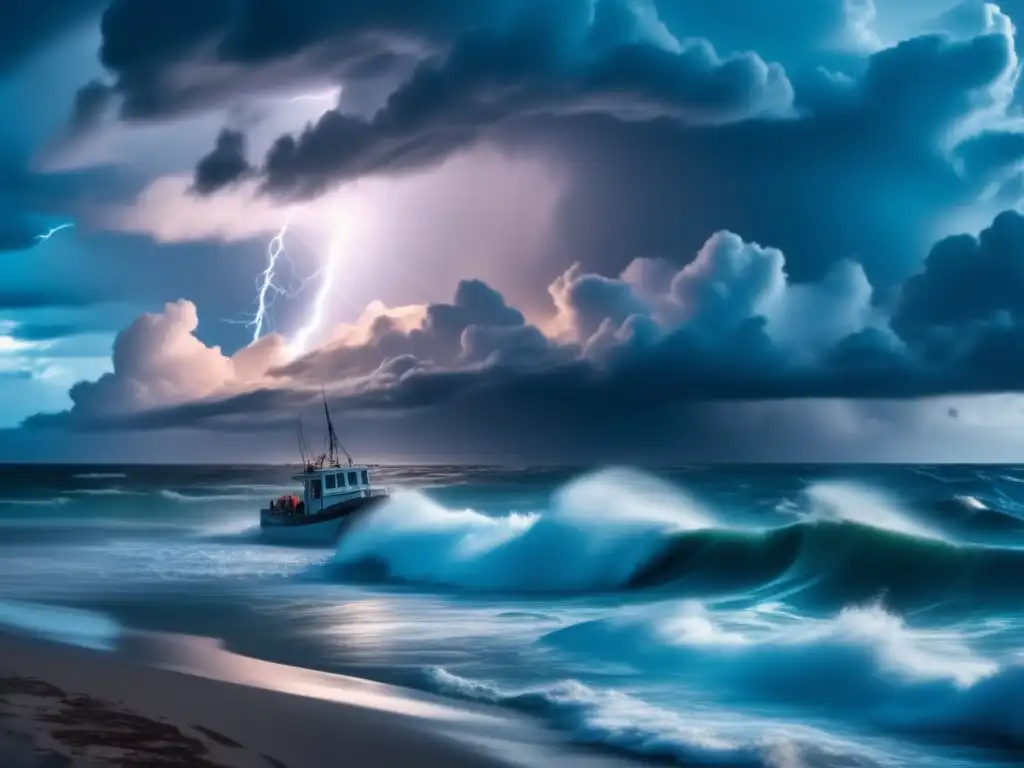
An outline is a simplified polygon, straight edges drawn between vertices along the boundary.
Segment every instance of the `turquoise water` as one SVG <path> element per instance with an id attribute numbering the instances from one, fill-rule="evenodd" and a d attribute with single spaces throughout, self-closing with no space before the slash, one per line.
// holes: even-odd
<path id="1" fill-rule="evenodd" d="M 220 637 L 233 651 L 292 664 L 363 676 L 526 712 L 560 729 L 570 739 L 685 765 L 770 766 L 1010 766 L 1024 763 L 1024 468 L 971 466 L 832 467 L 790 466 L 577 470 L 454 467 L 382 468 L 381 477 L 397 491 L 392 501 L 363 520 L 335 549 L 296 549 L 262 544 L 255 523 L 261 502 L 290 489 L 287 468 L 5 468 L 0 474 L 0 620 L 98 647 L 115 645 L 119 626 Z"/>

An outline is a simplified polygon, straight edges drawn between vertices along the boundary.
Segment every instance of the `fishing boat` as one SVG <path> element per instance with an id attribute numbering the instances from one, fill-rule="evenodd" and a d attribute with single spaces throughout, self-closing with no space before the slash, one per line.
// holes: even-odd
<path id="1" fill-rule="evenodd" d="M 390 494 L 388 488 L 373 484 L 373 471 L 370 466 L 355 464 L 350 454 L 340 445 L 331 418 L 325 394 L 324 406 L 328 432 L 328 451 L 311 460 L 299 423 L 299 447 L 304 471 L 291 477 L 300 484 L 299 493 L 275 498 L 260 513 L 261 538 L 274 543 L 311 544 L 334 545 L 347 527 L 364 513 L 388 498 Z M 343 465 L 340 459 L 341 452 L 348 462 Z"/>

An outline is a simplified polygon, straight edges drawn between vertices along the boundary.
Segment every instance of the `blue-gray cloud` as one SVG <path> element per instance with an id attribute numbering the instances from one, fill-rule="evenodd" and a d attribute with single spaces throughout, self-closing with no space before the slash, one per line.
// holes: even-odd
<path id="1" fill-rule="evenodd" d="M 373 75 L 418 59 L 427 50 L 446 45 L 462 31 L 504 17 L 524 0 L 367 0 L 340 3 L 330 0 L 112 0 L 103 17 L 101 61 L 112 74 L 111 90 L 122 102 L 122 116 L 133 120 L 173 115 L 218 104 L 220 100 L 314 78 Z"/>
<path id="2" fill-rule="evenodd" d="M 87 307 L 103 300 L 83 292 L 78 292 L 63 290 L 21 290 L 0 290 L 0 309 L 7 310 L 20 310 L 80 308 Z"/>
<path id="3" fill-rule="evenodd" d="M 719 0 L 715 2 L 675 2 L 671 0 L 656 0 L 655 4 L 666 26 L 680 36 L 706 37 L 727 51 L 755 50 L 771 60 L 795 66 L 811 63 L 818 64 L 825 60 L 843 60 L 843 55 L 872 49 L 879 44 L 872 28 L 875 12 L 873 0 L 790 0 L 785 3 L 760 3 L 747 0 Z"/>
<path id="4" fill-rule="evenodd" d="M 245 157 L 245 135 L 239 132 L 225 129 L 219 134 L 214 149 L 199 161 L 195 169 L 192 189 L 199 194 L 207 194 L 245 179 L 253 170 Z"/>
<path id="5" fill-rule="evenodd" d="M 1006 211 L 980 237 L 958 236 L 936 243 L 923 272 L 907 281 L 890 316 L 871 304 L 871 287 L 859 266 L 848 262 L 817 283 L 794 284 L 787 278 L 784 254 L 721 232 L 709 240 L 693 262 L 679 270 L 667 262 L 637 261 L 617 279 L 572 269 L 551 286 L 562 334 L 557 340 L 543 334 L 491 288 L 476 280 L 461 283 L 451 304 L 430 304 L 420 327 L 407 331 L 381 317 L 364 343 L 327 346 L 280 368 L 267 363 L 257 388 L 224 399 L 206 386 L 210 371 L 232 363 L 192 338 L 194 311 L 168 307 L 168 316 L 149 316 L 115 344 L 115 371 L 97 383 L 81 383 L 71 392 L 76 406 L 67 414 L 32 418 L 30 426 L 60 425 L 90 429 L 150 429 L 184 427 L 263 429 L 281 425 L 315 401 L 320 383 L 326 381 L 346 413 L 405 412 L 441 408 L 457 413 L 510 407 L 543 423 L 546 416 L 567 409 L 596 418 L 610 407 L 621 415 L 684 407 L 700 402 L 787 400 L 806 398 L 907 399 L 927 396 L 1024 390 L 1024 367 L 1019 362 L 1023 348 L 1024 216 Z M 110 393 L 158 390 L 146 377 L 158 374 L 160 386 L 167 387 L 163 347 L 186 348 L 195 349 L 194 377 L 208 397 L 181 397 L 191 389 L 184 370 L 170 406 L 125 408 L 125 398 Z M 950 307 L 951 285 L 959 297 Z M 174 319 L 189 316 L 191 325 Z"/>
<path id="6" fill-rule="evenodd" d="M 82 333 L 82 327 L 74 324 L 40 323 L 19 323 L 9 332 L 9 336 L 20 341 L 36 342 L 41 341 L 53 341 L 70 337 Z"/>
<path id="7" fill-rule="evenodd" d="M 271 148 L 263 164 L 268 189 L 291 196 L 313 196 L 339 180 L 370 172 L 433 162 L 481 137 L 484 129 L 525 115 L 598 111 L 633 117 L 671 116 L 688 123 L 722 123 L 763 114 L 785 114 L 792 105 L 792 89 L 782 70 L 751 53 L 720 58 L 706 41 L 679 41 L 657 25 L 646 24 L 637 7 L 621 0 L 603 0 L 597 3 L 575 1 L 558 4 L 527 4 L 502 26 L 490 26 L 466 32 L 442 55 L 425 59 L 370 120 L 331 110 L 298 137 L 284 136 Z M 239 174 L 248 170 L 248 165 L 236 165 Z"/>
<path id="8" fill-rule="evenodd" d="M 576 187 L 559 218 L 565 238 L 551 249 L 556 269 L 579 259 L 605 273 L 621 270 L 636 253 L 691 254 L 716 230 L 727 229 L 784 248 L 797 280 L 818 279 L 839 259 L 858 258 L 880 288 L 892 287 L 914 271 L 949 212 L 974 203 L 991 181 L 1014 179 L 1024 148 L 1013 129 L 994 129 L 949 146 L 953 131 L 973 116 L 1006 108 L 1016 64 L 1009 28 L 957 39 L 927 34 L 866 56 L 854 74 L 824 73 L 794 81 L 756 55 L 719 59 L 704 42 L 675 47 L 649 25 L 616 38 L 600 33 L 599 16 L 584 19 L 525 14 L 501 30 L 467 33 L 443 56 L 424 61 L 371 120 L 331 110 L 302 133 L 280 137 L 259 166 L 265 189 L 287 197 L 313 197 L 338 182 L 372 172 L 397 171 L 436 161 L 477 141 L 487 141 L 512 150 L 544 154 L 571 168 Z M 234 173 L 217 176 L 222 186 L 253 172 L 252 159 L 231 157 Z M 792 86 L 799 115 L 779 116 Z"/>
<path id="9" fill-rule="evenodd" d="M 361 86 L 382 77 L 394 90 L 378 114 L 331 109 L 305 130 L 279 139 L 267 155 L 247 157 L 247 136 L 227 129 L 194 170 L 194 192 L 204 196 L 251 177 L 270 195 L 306 199 L 363 174 L 408 172 L 484 142 L 510 154 L 556 161 L 571 183 L 555 217 L 556 240 L 529 265 L 538 297 L 549 285 L 559 304 L 562 336 L 534 325 L 495 288 L 467 279 L 451 301 L 429 305 L 423 325 L 412 331 L 382 317 L 363 344 L 327 347 L 231 392 L 183 382 L 173 401 L 135 402 L 150 377 L 173 370 L 152 357 L 163 341 L 118 346 L 111 376 L 76 387 L 69 413 L 31 422 L 71 428 L 152 428 L 188 426 L 242 430 L 290 423 L 294 411 L 314 405 L 323 379 L 350 413 L 447 414 L 439 422 L 470 433 L 483 415 L 592 436 L 597 422 L 639 441 L 672 411 L 695 425 L 707 403 L 802 398 L 916 398 L 936 394 L 1017 391 L 1022 386 L 1018 264 L 1020 216 L 1006 212 L 981 234 L 933 242 L 953 226 L 970 228 L 1024 199 L 1024 148 L 1007 95 L 1015 83 L 1015 44 L 1007 19 L 973 0 L 938 18 L 949 2 L 902 3 L 921 17 L 904 28 L 932 32 L 881 48 L 869 0 L 795 0 L 763 10 L 746 1 L 569 0 L 565 2 L 449 0 L 107 0 L 100 57 L 109 77 L 80 91 L 72 130 L 91 130 L 115 106 L 124 121 L 158 120 L 237 103 L 252 94 L 328 81 Z M 191 289 L 181 257 L 197 268 L 209 262 L 207 245 L 156 263 L 110 256 L 128 246 L 108 238 L 94 258 L 133 291 L 145 286 L 147 304 L 182 295 L 198 300 L 204 317 L 204 350 L 229 338 L 209 310 L 234 290 L 236 308 L 248 299 L 249 283 L 232 279 L 248 262 L 241 251 L 204 268 L 201 284 Z M 37 177 L 11 211 L 51 211 L 52 206 Z M 36 319 L 20 327 L 25 340 L 56 338 L 70 328 Z M 42 293 L 9 301 L 33 308 L 79 300 Z M 13 217 L 8 241 L 22 243 L 38 234 Z M 79 188 L 77 200 L 111 193 Z M 1002 10 L 1019 14 L 1019 0 L 1008 0 Z"/>
<path id="10" fill-rule="evenodd" d="M 930 27 L 954 33 L 922 36 L 874 51 L 870 1 L 827 0 L 790 2 L 764 18 L 738 0 L 715 4 L 638 0 L 576 0 L 555 4 L 519 0 L 485 3 L 394 0 L 337 4 L 321 0 L 165 3 L 115 0 L 104 17 L 102 58 L 126 118 L 168 116 L 287 83 L 325 77 L 353 82 L 390 70 L 405 79 L 376 116 L 366 119 L 334 108 L 300 134 L 282 136 L 263 159 L 246 157 L 243 137 L 228 131 L 195 171 L 195 190 L 207 194 L 259 172 L 265 188 L 283 196 L 308 198 L 349 177 L 426 165 L 482 139 L 513 150 L 545 155 L 570 168 L 577 185 L 558 218 L 561 238 L 551 249 L 551 270 L 539 277 L 538 288 L 577 259 L 599 272 L 617 273 L 638 253 L 691 254 L 714 232 L 724 228 L 784 249 L 796 280 L 817 279 L 839 259 L 858 258 L 883 292 L 913 272 L 951 213 L 975 205 L 988 184 L 999 180 L 1005 192 L 992 206 L 1015 204 L 1021 146 L 1014 129 L 996 128 L 949 148 L 950 131 L 987 108 L 998 110 L 1014 68 L 1012 28 L 973 0 Z M 790 87 L 799 117 L 757 120 L 768 107 L 779 107 Z M 923 18 L 947 6 L 937 2 L 919 10 Z M 791 64 L 790 77 L 765 61 Z M 703 127 L 697 121 L 731 123 Z"/>
<path id="11" fill-rule="evenodd" d="M 306 197 L 320 193 L 338 181 L 371 172 L 391 170 L 433 162 L 484 137 L 486 128 L 525 116 L 593 111 L 671 116 L 687 123 L 730 122 L 766 113 L 784 114 L 791 106 L 792 90 L 782 70 L 751 54 L 721 60 L 709 44 L 691 41 L 674 50 L 639 41 L 603 41 L 595 51 L 592 25 L 580 32 L 562 27 L 563 19 L 529 12 L 506 31 L 473 33 L 463 38 L 442 61 L 427 61 L 389 99 L 385 108 L 368 121 L 332 110 L 298 137 L 284 136 L 270 150 L 264 162 L 265 186 L 278 194 Z"/>

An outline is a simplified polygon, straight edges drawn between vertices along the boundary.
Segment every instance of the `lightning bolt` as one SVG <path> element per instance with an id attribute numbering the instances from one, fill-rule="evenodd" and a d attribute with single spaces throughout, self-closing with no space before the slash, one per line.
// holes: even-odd
<path id="1" fill-rule="evenodd" d="M 297 357 L 306 351 L 310 337 L 323 323 L 326 301 L 332 290 L 335 278 L 338 258 L 337 254 L 340 247 L 341 240 L 340 236 L 333 239 L 329 247 L 327 260 L 322 270 L 323 279 L 314 300 L 309 317 L 305 325 L 298 331 L 289 344 L 289 351 L 293 357 Z"/>
<path id="2" fill-rule="evenodd" d="M 52 228 L 47 233 L 36 235 L 35 240 L 40 243 L 48 240 L 61 231 L 74 227 L 74 223 L 65 223 Z"/>
<path id="3" fill-rule="evenodd" d="M 293 274 L 297 270 L 285 246 L 285 237 L 294 236 L 303 245 L 302 238 L 290 232 L 294 214 L 291 214 L 267 245 L 267 260 L 265 269 L 257 276 L 256 311 L 247 322 L 230 320 L 226 322 L 237 322 L 253 329 L 252 342 L 256 342 L 263 334 L 270 310 L 278 296 L 296 297 L 303 293 L 312 282 L 323 276 L 324 280 L 314 302 L 314 314 L 317 319 L 311 326 L 300 331 L 302 347 L 319 324 L 322 318 L 325 301 L 333 283 L 333 261 L 321 267 L 311 274 L 301 279 L 297 287 L 293 284 L 286 286 L 280 280 L 282 261 L 287 262 Z"/>
<path id="4" fill-rule="evenodd" d="M 270 241 L 267 248 L 267 265 L 264 271 L 258 276 L 257 309 L 252 321 L 246 324 L 253 328 L 253 343 L 261 337 L 268 309 L 276 295 L 285 292 L 274 283 L 278 260 L 284 252 L 284 238 L 291 224 L 290 215 L 278 232 Z"/>

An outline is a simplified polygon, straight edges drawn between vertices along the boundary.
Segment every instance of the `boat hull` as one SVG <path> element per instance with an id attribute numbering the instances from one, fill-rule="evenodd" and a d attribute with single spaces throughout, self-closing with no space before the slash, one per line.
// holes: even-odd
<path id="1" fill-rule="evenodd" d="M 387 499 L 387 495 L 370 496 L 350 498 L 332 505 L 319 512 L 308 515 L 286 515 L 274 514 L 265 509 L 261 511 L 260 527 L 262 540 L 273 543 L 334 546 L 346 528 L 358 518 Z"/>

